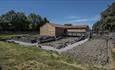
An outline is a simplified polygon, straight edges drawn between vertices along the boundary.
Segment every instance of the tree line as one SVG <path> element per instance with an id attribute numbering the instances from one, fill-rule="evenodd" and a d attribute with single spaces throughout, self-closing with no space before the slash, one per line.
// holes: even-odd
<path id="1" fill-rule="evenodd" d="M 94 24 L 93 27 L 92 27 L 94 31 L 100 31 L 98 30 L 106 31 L 104 30 L 113 31 L 115 30 L 115 2 L 113 3 L 109 6 L 108 7 L 108 8 L 104 10 L 101 14 L 101 19 Z"/>
<path id="2" fill-rule="evenodd" d="M 0 15 L 0 32 L 3 32 L 8 31 L 6 32 L 10 31 L 8 32 L 12 31 L 10 32 L 24 31 L 33 31 L 34 32 L 39 31 L 39 27 L 43 24 L 49 22 L 46 17 L 43 18 L 39 15 L 34 13 L 30 13 L 27 17 L 23 12 L 16 12 L 13 10 L 11 10 L 9 11 L 4 14 Z"/>

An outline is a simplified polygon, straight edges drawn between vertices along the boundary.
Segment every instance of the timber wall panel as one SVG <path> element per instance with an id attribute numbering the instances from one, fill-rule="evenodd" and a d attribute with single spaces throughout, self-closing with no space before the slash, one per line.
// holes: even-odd
<path id="1" fill-rule="evenodd" d="M 40 28 L 40 35 L 43 36 L 55 36 L 55 27 L 49 24 L 46 24 L 41 27 Z"/>

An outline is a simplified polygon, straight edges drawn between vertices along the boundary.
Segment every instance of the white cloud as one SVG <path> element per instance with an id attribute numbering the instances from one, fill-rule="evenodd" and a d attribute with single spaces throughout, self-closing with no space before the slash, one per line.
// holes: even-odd
<path id="1" fill-rule="evenodd" d="M 77 23 L 82 22 L 86 22 L 95 21 L 99 19 L 101 17 L 97 15 L 93 18 L 85 19 L 79 19 L 67 21 L 67 23 L 74 23 L 79 22 Z"/>
<path id="2" fill-rule="evenodd" d="M 93 21 L 97 19 L 78 19 L 76 20 L 71 20 L 66 22 L 71 23 L 78 22 L 82 22 Z"/>

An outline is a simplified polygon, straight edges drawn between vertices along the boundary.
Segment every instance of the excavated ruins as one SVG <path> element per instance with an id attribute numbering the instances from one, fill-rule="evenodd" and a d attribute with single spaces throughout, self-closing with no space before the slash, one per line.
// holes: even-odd
<path id="1" fill-rule="evenodd" d="M 87 41 L 87 42 L 83 44 L 78 46 L 79 47 L 74 47 L 74 48 L 67 51 L 63 52 L 63 55 L 73 59 L 76 60 L 80 61 L 82 63 L 93 65 L 105 65 L 109 63 L 109 59 L 111 55 L 109 54 L 110 52 L 109 48 L 110 48 L 109 42 L 110 44 L 109 40 L 108 42 L 104 39 L 93 39 L 89 41 Z"/>

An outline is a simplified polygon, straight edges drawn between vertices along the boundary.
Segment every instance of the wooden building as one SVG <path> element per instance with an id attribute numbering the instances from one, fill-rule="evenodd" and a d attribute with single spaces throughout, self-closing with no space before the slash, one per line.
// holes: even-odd
<path id="1" fill-rule="evenodd" d="M 47 23 L 43 25 L 40 27 L 40 35 L 43 36 L 57 36 L 55 37 L 63 35 L 74 36 L 80 36 L 83 35 L 81 36 L 87 35 L 85 34 L 89 31 L 89 27 L 86 25 L 82 25 L 76 26 L 70 25 L 72 26 L 63 25 L 55 24 Z"/>
<path id="2" fill-rule="evenodd" d="M 86 36 L 87 34 L 88 31 L 89 33 L 89 27 L 86 25 L 81 25 L 77 26 L 66 26 L 66 32 L 67 30 L 66 35 L 71 36 Z"/>

